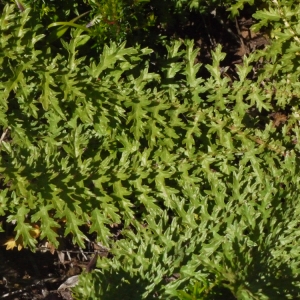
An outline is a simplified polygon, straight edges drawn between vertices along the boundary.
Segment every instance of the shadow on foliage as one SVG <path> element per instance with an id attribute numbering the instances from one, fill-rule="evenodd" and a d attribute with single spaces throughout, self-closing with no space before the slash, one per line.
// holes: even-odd
<path id="1" fill-rule="evenodd" d="M 283 236 L 288 224 L 283 225 L 284 218 L 279 216 L 276 223 L 272 229 L 270 225 L 270 230 L 277 234 L 267 233 L 262 238 L 260 230 L 257 225 L 249 236 L 251 240 L 255 242 L 256 246 L 251 247 L 247 254 L 240 248 L 244 248 L 240 241 L 236 238 L 232 245 L 233 255 L 235 262 L 233 263 L 226 259 L 226 265 L 231 266 L 234 274 L 235 281 L 232 286 L 235 296 L 243 298 L 245 294 L 251 294 L 260 297 L 265 295 L 269 299 L 295 299 L 299 297 L 300 293 L 300 288 L 298 283 L 300 279 L 300 275 L 295 272 L 299 264 L 296 259 L 292 259 L 290 255 L 285 262 L 282 258 L 282 252 L 289 252 L 292 245 L 281 246 L 285 238 L 290 239 L 288 236 Z M 281 255 L 276 256 L 280 251 Z M 294 264 L 294 270 L 291 268 Z"/>

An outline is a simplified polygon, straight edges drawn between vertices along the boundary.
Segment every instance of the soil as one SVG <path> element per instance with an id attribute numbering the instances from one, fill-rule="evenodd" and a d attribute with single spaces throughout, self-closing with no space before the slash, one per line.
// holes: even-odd
<path id="1" fill-rule="evenodd" d="M 2 263 L 0 267 L 0 299 L 17 300 L 35 300 L 40 299 L 57 300 L 61 299 L 72 300 L 70 289 L 70 284 L 68 280 L 73 279 L 72 283 L 78 282 L 78 275 L 84 272 L 90 272 L 95 268 L 98 257 L 109 256 L 109 250 L 99 243 L 95 243 L 96 234 L 89 234 L 87 226 L 80 229 L 84 231 L 90 242 L 86 242 L 84 250 L 73 244 L 71 236 L 63 237 L 63 232 L 58 232 L 59 236 L 59 248 L 57 249 L 45 240 L 38 240 L 37 248 L 35 253 L 23 248 L 19 251 L 16 247 L 11 250 L 7 250 L 5 244 L 9 239 L 9 235 L 13 236 L 13 225 L 5 223 L 5 218 L 1 217 L 0 222 L 7 232 L 0 234 L 0 260 Z M 117 231 L 113 233 L 115 238 L 118 238 L 119 229 L 113 228 Z M 67 285 L 62 288 L 63 284 Z"/>
<path id="2" fill-rule="evenodd" d="M 49 252 L 43 253 L 39 252 L 33 253 L 29 250 L 23 249 L 19 252 L 16 248 L 10 252 L 3 247 L 0 247 L 0 255 L 2 264 L 0 270 L 0 299 L 44 299 L 46 295 L 47 291 L 57 290 L 58 287 L 61 283 L 64 277 L 58 264 L 58 259 L 57 254 L 53 255 Z"/>
<path id="3" fill-rule="evenodd" d="M 77 248 L 70 252 L 66 250 L 62 251 L 56 251 L 52 255 L 49 250 L 44 253 L 41 250 L 34 253 L 26 249 L 19 251 L 15 248 L 14 250 L 6 250 L 3 246 L 0 249 L 0 259 L 2 263 L 0 270 L 0 299 L 28 300 L 41 299 L 64 299 L 57 290 L 62 283 L 69 277 L 80 274 L 87 266 L 92 253 L 85 252 L 83 256 Z"/>

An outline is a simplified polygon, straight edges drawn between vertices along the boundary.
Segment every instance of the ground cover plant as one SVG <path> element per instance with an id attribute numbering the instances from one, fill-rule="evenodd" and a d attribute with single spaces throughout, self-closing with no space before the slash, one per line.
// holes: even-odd
<path id="1" fill-rule="evenodd" d="M 109 256 L 98 259 L 96 271 L 82 273 L 78 285 L 72 289 L 74 299 L 127 299 L 295 299 L 300 295 L 299 278 L 299 120 L 299 8 L 294 1 L 255 2 L 251 8 L 256 21 L 251 30 L 261 33 L 267 42 L 251 46 L 220 17 L 213 20 L 225 27 L 229 35 L 237 35 L 245 55 L 238 63 L 233 63 L 232 53 L 226 53 L 227 46 L 215 43 L 208 21 L 212 12 L 219 13 L 217 1 L 161 1 L 171 16 L 162 22 L 161 7 L 157 2 L 111 1 L 110 6 L 94 1 L 79 2 L 72 8 L 65 1 L 59 9 L 51 2 L 31 1 L 3 5 L 0 23 L 0 123 L 1 127 L 0 150 L 0 211 L 3 232 L 14 229 L 15 235 L 7 246 L 36 250 L 39 240 L 47 240 L 57 250 L 61 233 L 83 249 L 92 237 L 109 251 Z M 201 13 L 211 46 L 203 44 L 201 50 L 192 39 L 181 39 L 173 32 L 172 15 L 183 22 Z M 246 3 L 226 1 L 221 7 L 233 20 Z M 137 39 L 143 33 L 153 39 Z M 188 26 L 181 26 L 181 32 L 188 33 Z M 127 20 L 124 14 L 126 5 L 130 16 Z M 202 57 L 203 47 L 208 56 Z"/>

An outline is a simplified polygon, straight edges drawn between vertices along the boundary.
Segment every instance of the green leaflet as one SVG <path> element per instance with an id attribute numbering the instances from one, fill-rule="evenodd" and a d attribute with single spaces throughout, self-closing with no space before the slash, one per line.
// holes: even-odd
<path id="1" fill-rule="evenodd" d="M 56 247 L 58 247 L 58 243 L 57 239 L 58 235 L 55 230 L 56 228 L 60 228 L 60 226 L 55 220 L 54 221 L 50 215 L 49 217 L 49 211 L 54 207 L 48 206 L 42 206 L 38 212 L 33 215 L 32 216 L 31 220 L 33 221 L 31 222 L 36 222 L 41 221 L 41 238 L 43 238 L 47 237 L 48 240 Z"/>
<path id="2" fill-rule="evenodd" d="M 73 27 L 81 29 L 90 33 L 90 31 L 87 27 L 80 25 L 76 24 L 75 22 L 90 12 L 88 11 L 74 18 L 71 21 L 67 22 L 56 22 L 52 23 L 47 27 L 49 28 L 57 26 L 61 26 L 56 29 L 57 30 L 52 31 L 50 35 L 47 40 L 50 43 L 54 42 L 57 39 L 61 38 L 66 32 L 70 27 Z"/>

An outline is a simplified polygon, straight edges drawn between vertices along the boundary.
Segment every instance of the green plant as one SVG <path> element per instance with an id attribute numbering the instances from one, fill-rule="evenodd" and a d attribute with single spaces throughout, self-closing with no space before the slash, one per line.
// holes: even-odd
<path id="1" fill-rule="evenodd" d="M 70 2 L 61 3 L 50 1 L 46 4 L 42 1 L 19 1 L 18 2 L 23 7 L 31 8 L 34 15 L 41 23 L 49 29 L 49 36 L 46 41 L 51 44 L 56 40 L 64 35 L 70 27 L 80 28 L 88 33 L 93 39 L 93 43 L 91 47 L 97 47 L 102 49 L 105 42 L 113 41 L 119 43 L 124 42 L 127 36 L 138 30 L 145 31 L 150 27 L 154 25 L 155 17 L 153 13 L 147 6 L 148 0 L 135 1 L 133 0 L 122 0 L 96 1 L 92 0 L 79 2 L 74 5 Z M 54 30 L 51 28 L 55 26 L 61 26 Z"/>
<path id="2" fill-rule="evenodd" d="M 41 237 L 58 246 L 56 227 L 62 227 L 62 219 L 67 220 L 62 229 L 65 235 L 71 235 L 74 242 L 83 247 L 88 239 L 86 232 L 96 233 L 98 241 L 110 248 L 113 258 L 102 258 L 98 262 L 98 269 L 90 274 L 82 274 L 79 284 L 74 290 L 74 299 L 114 299 L 113 295 L 127 294 L 130 299 L 174 298 L 195 281 L 203 288 L 209 283 L 218 283 L 239 299 L 295 299 L 300 295 L 299 278 L 299 146 L 297 142 L 299 135 L 299 80 L 297 24 L 292 22 L 298 16 L 296 8 L 291 2 L 289 6 L 273 8 L 277 15 L 283 12 L 284 18 L 271 18 L 277 39 L 268 48 L 245 57 L 243 64 L 237 66 L 236 81 L 226 76 L 220 67 L 226 56 L 220 45 L 211 54 L 213 63 L 204 65 L 194 63 L 198 52 L 192 41 L 175 41 L 166 45 L 167 55 L 162 57 L 159 72 L 151 72 L 150 48 L 125 47 L 125 43 L 105 45 L 99 57 L 83 57 L 78 49 L 85 44 L 89 36 L 80 29 L 71 29 L 71 40 L 61 39 L 63 49 L 40 46 L 46 36 L 44 27 L 30 20 L 31 12 L 28 8 L 21 13 L 14 5 L 6 5 L 0 20 L 0 66 L 3 71 L 0 75 L 0 125 L 2 129 L 0 164 L 1 183 L 0 202 L 0 214 L 16 227 L 17 237 L 22 236 L 24 245 L 34 250 L 36 241 L 30 234 L 31 223 L 40 223 Z M 110 229 L 116 223 L 122 230 L 122 238 L 115 241 Z M 286 113 L 285 122 L 278 122 L 270 115 L 275 112 Z M 264 11 L 255 15 L 265 25 Z M 209 73 L 206 79 L 199 76 L 202 69 Z M 181 276 L 175 280 L 167 280 L 177 273 Z"/>
<path id="3" fill-rule="evenodd" d="M 225 297 L 225 295 L 224 294 L 219 292 L 219 293 L 213 290 L 214 289 L 216 284 L 211 284 L 204 278 L 201 283 L 198 281 L 191 283 L 183 290 L 179 290 L 177 291 L 177 295 L 178 299 L 183 300 L 199 300 L 212 299 L 216 299 L 215 296 L 220 296 Z M 227 299 L 231 298 L 227 296 Z"/>
<path id="4" fill-rule="evenodd" d="M 182 300 L 197 300 L 204 299 L 206 298 L 206 294 L 209 286 L 207 282 L 204 284 L 203 285 L 198 282 L 193 283 L 195 284 L 191 284 L 184 290 L 177 291 L 178 298 Z"/>

